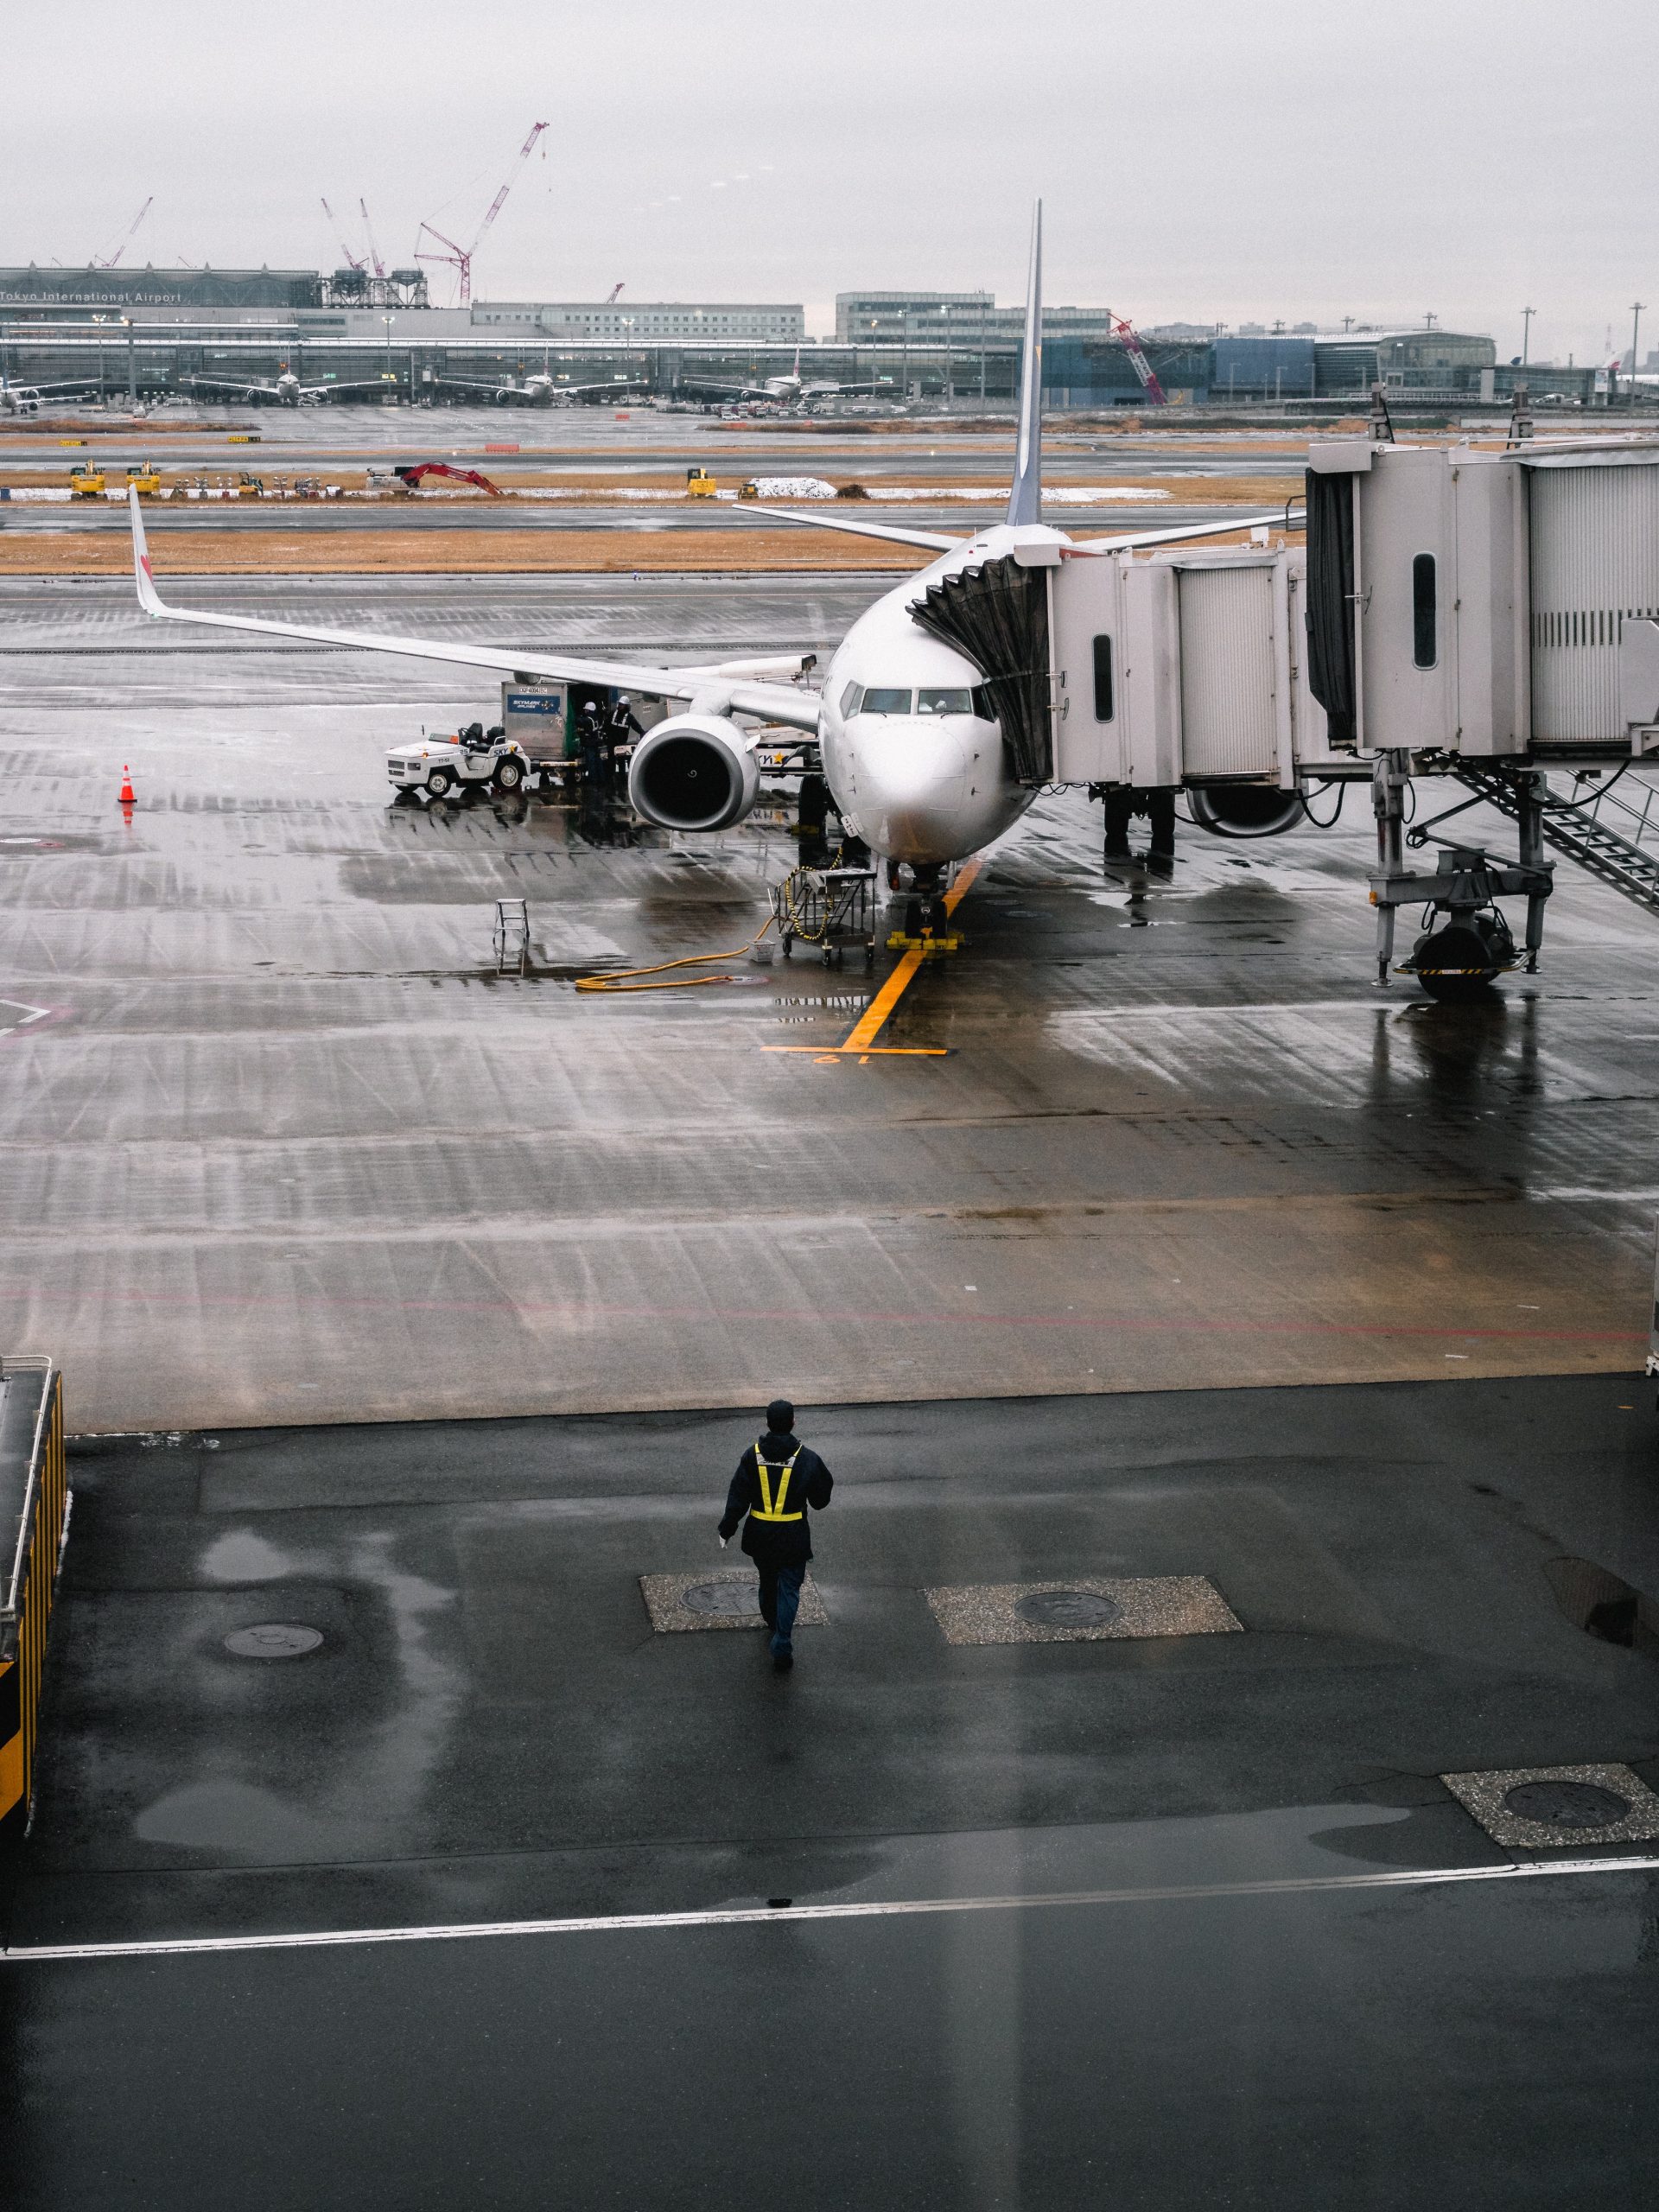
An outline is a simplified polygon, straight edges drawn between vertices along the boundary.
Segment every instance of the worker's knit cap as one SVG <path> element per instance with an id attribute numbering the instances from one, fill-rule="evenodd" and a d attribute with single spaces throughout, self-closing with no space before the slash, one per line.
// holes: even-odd
<path id="1" fill-rule="evenodd" d="M 771 1402 L 766 1410 L 766 1419 L 769 1431 L 779 1434 L 786 1434 L 791 1432 L 795 1417 L 795 1409 L 791 1402 L 780 1398 Z"/>

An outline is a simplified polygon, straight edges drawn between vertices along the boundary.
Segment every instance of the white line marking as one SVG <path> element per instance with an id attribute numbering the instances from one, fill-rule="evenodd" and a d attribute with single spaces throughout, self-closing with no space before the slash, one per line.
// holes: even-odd
<path id="1" fill-rule="evenodd" d="M 1550 1876 L 1659 1872 L 1659 1855 L 1506 1863 L 1491 1867 L 1432 1869 L 1195 1885 L 780 1907 L 754 1907 L 423 1926 L 22 1947 L 0 1951 L 3 1963 L 165 1956 L 546 1936 L 811 1923 L 1061 1907 L 1065 1908 L 1448 1885 Z"/>

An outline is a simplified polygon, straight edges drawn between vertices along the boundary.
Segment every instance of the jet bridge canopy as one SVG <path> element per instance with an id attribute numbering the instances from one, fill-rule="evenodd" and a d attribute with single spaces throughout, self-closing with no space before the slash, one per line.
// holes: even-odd
<path id="1" fill-rule="evenodd" d="M 1007 557 L 960 571 L 931 586 L 909 611 L 919 627 L 968 658 L 981 670 L 1007 746 L 1014 778 L 1021 784 L 1037 786 L 1049 780 L 1054 768 L 1049 695 L 1049 623 L 1047 571 Z"/>

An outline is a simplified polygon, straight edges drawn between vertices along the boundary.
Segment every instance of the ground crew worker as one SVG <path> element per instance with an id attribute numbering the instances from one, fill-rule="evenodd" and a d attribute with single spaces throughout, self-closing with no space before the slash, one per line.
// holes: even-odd
<path id="1" fill-rule="evenodd" d="M 603 727 L 597 702 L 590 698 L 582 702 L 577 719 L 577 735 L 584 788 L 595 792 L 601 788 L 604 770 L 604 743 Z"/>
<path id="2" fill-rule="evenodd" d="M 834 1480 L 821 1458 L 793 1435 L 794 1408 L 780 1398 L 766 1408 L 766 1433 L 743 1453 L 731 1484 L 718 1538 L 723 1548 L 747 1514 L 741 1547 L 760 1569 L 760 1609 L 771 1634 L 769 1647 L 776 1672 L 785 1673 L 793 1666 L 792 1634 L 806 1567 L 812 1555 L 808 1509 L 823 1510 L 830 1502 Z"/>
<path id="3" fill-rule="evenodd" d="M 643 727 L 633 715 L 628 696 L 622 694 L 609 709 L 605 721 L 605 744 L 608 764 L 614 777 L 620 770 L 619 750 L 643 734 Z"/>

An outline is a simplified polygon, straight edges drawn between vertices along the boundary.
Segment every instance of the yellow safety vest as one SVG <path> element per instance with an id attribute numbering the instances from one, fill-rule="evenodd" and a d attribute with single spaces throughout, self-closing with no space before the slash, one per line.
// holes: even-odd
<path id="1" fill-rule="evenodd" d="M 799 1522 L 804 1518 L 802 1510 L 787 1511 L 784 1510 L 791 1474 L 802 1447 L 798 1446 L 786 1463 L 768 1463 L 763 1456 L 759 1440 L 754 1447 L 757 1474 L 760 1490 L 760 1503 L 751 1507 L 749 1517 L 772 1523 Z M 775 1471 L 779 1477 L 776 1497 L 772 1495 L 769 1478 Z"/>

